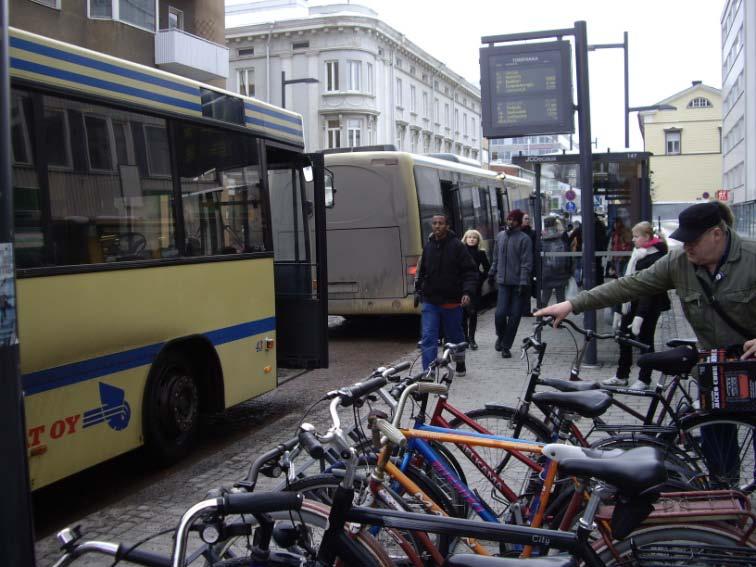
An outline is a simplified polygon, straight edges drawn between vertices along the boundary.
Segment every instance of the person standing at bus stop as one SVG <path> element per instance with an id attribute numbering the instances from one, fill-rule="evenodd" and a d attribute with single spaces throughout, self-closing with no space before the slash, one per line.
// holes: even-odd
<path id="1" fill-rule="evenodd" d="M 495 350 L 500 351 L 503 358 L 511 358 L 511 349 L 526 302 L 530 302 L 531 286 L 531 276 L 533 264 L 533 252 L 531 239 L 521 231 L 523 211 L 514 208 L 507 217 L 508 229 L 497 234 L 489 278 L 496 281 L 498 288 L 497 304 L 495 316 L 496 337 Z"/>
<path id="2" fill-rule="evenodd" d="M 449 228 L 447 214 L 440 213 L 432 216 L 432 233 L 422 252 L 415 284 L 415 290 L 420 296 L 422 303 L 421 315 L 422 337 L 421 343 L 423 370 L 427 369 L 437 355 L 438 343 L 441 328 L 443 328 L 444 338 L 453 343 L 460 343 L 465 341 L 462 325 L 462 309 L 470 304 L 478 285 L 478 271 L 474 261 L 464 245 Z M 456 370 L 457 376 L 464 376 L 467 372 L 463 352 L 457 356 Z"/>
<path id="3" fill-rule="evenodd" d="M 468 252 L 475 262 L 478 274 L 478 285 L 469 305 L 463 309 L 463 328 L 465 339 L 472 350 L 477 350 L 478 346 L 475 340 L 475 335 L 477 327 L 478 311 L 480 304 L 482 290 L 482 286 L 486 279 L 490 268 L 490 264 L 485 250 L 480 249 L 481 235 L 477 230 L 471 229 L 466 231 L 462 239 Z"/>

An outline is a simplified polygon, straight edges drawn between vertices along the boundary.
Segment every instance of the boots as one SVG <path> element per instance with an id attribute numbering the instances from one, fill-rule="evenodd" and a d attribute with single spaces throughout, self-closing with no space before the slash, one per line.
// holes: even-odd
<path id="1" fill-rule="evenodd" d="M 467 342 L 472 350 L 477 350 L 478 346 L 475 340 L 475 334 L 477 326 L 477 311 L 476 313 L 471 314 L 469 319 L 468 336 Z"/>

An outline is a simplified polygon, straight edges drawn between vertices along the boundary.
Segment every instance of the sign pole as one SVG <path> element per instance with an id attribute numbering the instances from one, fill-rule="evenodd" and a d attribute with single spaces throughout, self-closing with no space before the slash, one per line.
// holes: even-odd
<path id="1" fill-rule="evenodd" d="M 28 469 L 23 399 L 19 370 L 19 349 L 17 336 L 15 269 L 13 255 L 13 206 L 11 158 L 10 111 L 9 50 L 8 9 L 7 0 L 0 0 L 0 443 L 6 463 L 0 469 L 0 484 L 4 491 L 4 502 L 0 509 L 0 565 L 31 566 L 35 565 L 34 537 Z"/>
<path id="2" fill-rule="evenodd" d="M 576 21 L 575 27 L 576 76 L 577 84 L 577 100 L 579 116 L 578 127 L 579 131 L 581 195 L 583 254 L 583 281 L 585 289 L 592 289 L 596 283 L 595 245 L 596 241 L 593 202 L 593 176 L 591 134 L 589 76 L 588 71 L 588 53 L 586 21 Z M 589 365 L 596 364 L 596 341 L 591 341 L 584 356 L 584 362 Z M 586 329 L 596 330 L 596 313 L 593 309 L 584 313 L 584 325 Z"/>

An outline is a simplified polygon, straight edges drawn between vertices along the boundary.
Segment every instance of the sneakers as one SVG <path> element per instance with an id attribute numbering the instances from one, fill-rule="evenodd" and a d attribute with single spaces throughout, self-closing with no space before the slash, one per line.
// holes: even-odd
<path id="1" fill-rule="evenodd" d="M 502 348 L 501 351 L 501 357 L 504 358 L 510 358 L 512 357 L 511 353 L 509 349 Z"/>
<path id="2" fill-rule="evenodd" d="M 466 365 L 464 361 L 457 361 L 456 363 L 456 367 L 455 372 L 456 376 L 463 377 L 466 375 Z"/>
<path id="3" fill-rule="evenodd" d="M 502 351 L 502 339 L 499 337 L 498 336 L 495 343 L 495 347 L 494 347 L 496 351 Z"/>
<path id="4" fill-rule="evenodd" d="M 651 385 L 644 382 L 640 380 L 636 380 L 634 383 L 629 386 L 629 389 L 633 390 L 637 390 L 639 391 L 651 389 Z"/>
<path id="5" fill-rule="evenodd" d="M 601 381 L 601 385 L 606 386 L 611 386 L 626 387 L 628 384 L 628 379 L 619 378 L 615 376 L 613 378 Z"/>
<path id="6" fill-rule="evenodd" d="M 468 342 L 471 349 L 472 350 L 478 350 L 478 346 L 474 338 L 470 338 Z"/>

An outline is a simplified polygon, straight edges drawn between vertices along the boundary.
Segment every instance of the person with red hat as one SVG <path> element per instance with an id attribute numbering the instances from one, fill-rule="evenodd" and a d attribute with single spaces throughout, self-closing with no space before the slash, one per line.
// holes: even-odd
<path id="1" fill-rule="evenodd" d="M 507 229 L 497 235 L 494 248 L 492 264 L 489 273 L 489 279 L 496 282 L 498 289 L 495 323 L 497 339 L 495 345 L 495 350 L 500 351 L 503 358 L 510 358 L 512 345 L 526 304 L 529 300 L 531 287 L 531 275 L 533 267 L 533 248 L 530 238 L 521 230 L 524 213 L 521 209 L 512 209 L 507 218 Z"/>

